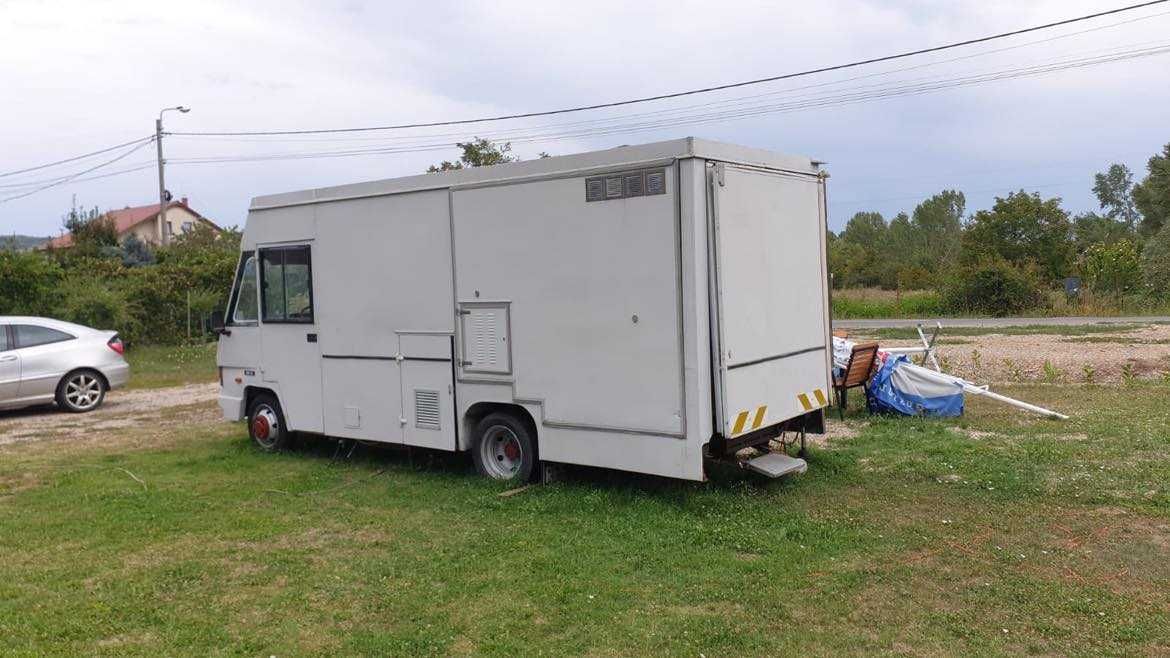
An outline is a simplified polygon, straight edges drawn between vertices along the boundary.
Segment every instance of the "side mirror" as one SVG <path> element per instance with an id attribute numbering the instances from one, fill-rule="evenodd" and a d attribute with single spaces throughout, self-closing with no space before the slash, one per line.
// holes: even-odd
<path id="1" fill-rule="evenodd" d="M 210 313 L 209 322 L 208 321 L 210 331 L 217 334 L 230 335 L 225 328 L 225 318 L 223 310 L 215 310 Z"/>

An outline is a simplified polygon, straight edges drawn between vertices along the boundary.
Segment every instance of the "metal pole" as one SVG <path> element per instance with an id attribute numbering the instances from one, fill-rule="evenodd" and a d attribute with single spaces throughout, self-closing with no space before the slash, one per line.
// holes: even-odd
<path id="1" fill-rule="evenodd" d="M 166 235 L 164 229 L 164 225 L 167 202 L 165 196 L 166 196 L 164 175 L 164 163 L 162 145 L 162 113 L 156 120 L 156 134 L 155 139 L 156 143 L 160 208 L 156 221 L 156 228 L 159 244 L 166 245 Z"/>

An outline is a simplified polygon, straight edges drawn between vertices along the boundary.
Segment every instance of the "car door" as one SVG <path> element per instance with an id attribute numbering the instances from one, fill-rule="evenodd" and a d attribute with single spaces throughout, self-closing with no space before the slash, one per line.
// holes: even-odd
<path id="1" fill-rule="evenodd" d="M 0 405 L 17 397 L 20 385 L 21 363 L 19 355 L 15 352 L 12 334 L 10 327 L 6 325 L 0 325 Z"/>
<path id="2" fill-rule="evenodd" d="M 55 389 L 61 378 L 72 366 L 70 359 L 73 346 L 67 343 L 76 340 L 76 336 L 53 328 L 32 324 L 13 324 L 12 336 L 15 340 L 16 352 L 20 360 L 20 386 L 18 395 L 22 399 L 50 399 L 55 393 Z"/>

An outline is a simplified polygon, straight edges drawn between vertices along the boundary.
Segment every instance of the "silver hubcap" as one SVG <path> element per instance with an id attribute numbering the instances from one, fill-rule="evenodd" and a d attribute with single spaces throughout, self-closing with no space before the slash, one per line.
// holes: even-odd
<path id="1" fill-rule="evenodd" d="M 524 458 L 523 447 L 516 435 L 511 429 L 503 426 L 494 426 L 489 428 L 480 444 L 480 457 L 485 469 L 490 476 L 496 479 L 511 479 L 518 473 Z"/>
<path id="2" fill-rule="evenodd" d="M 78 374 L 67 381 L 65 392 L 65 400 L 75 409 L 88 409 L 96 406 L 101 397 L 102 390 L 100 381 L 95 377 L 85 374 Z"/>

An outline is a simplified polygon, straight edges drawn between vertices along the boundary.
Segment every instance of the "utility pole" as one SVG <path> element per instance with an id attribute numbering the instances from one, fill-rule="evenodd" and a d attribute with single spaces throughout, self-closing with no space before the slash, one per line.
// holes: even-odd
<path id="1" fill-rule="evenodd" d="M 163 135 L 162 122 L 163 114 L 167 111 L 176 110 L 182 113 L 190 112 L 190 108 L 183 106 L 176 106 L 162 109 L 156 121 L 156 133 L 155 137 L 157 152 L 157 157 L 159 192 L 159 210 L 156 220 L 156 229 L 160 245 L 165 245 L 168 241 L 168 237 L 164 229 L 166 211 L 169 202 L 165 186 L 162 140 Z"/>

